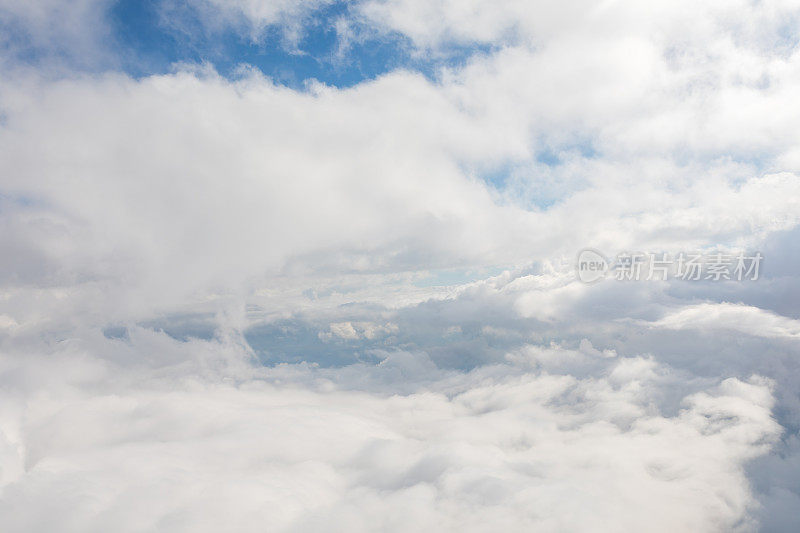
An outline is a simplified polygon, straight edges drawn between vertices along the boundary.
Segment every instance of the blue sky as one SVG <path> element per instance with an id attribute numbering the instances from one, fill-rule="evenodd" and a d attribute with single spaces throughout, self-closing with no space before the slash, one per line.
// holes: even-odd
<path id="1" fill-rule="evenodd" d="M 493 48 L 484 44 L 451 45 L 433 55 L 416 53 L 409 39 L 401 34 L 360 31 L 356 22 L 354 28 L 358 35 L 357 39 L 348 39 L 346 45 L 336 29 L 336 20 L 351 19 L 351 2 L 337 2 L 314 9 L 300 23 L 300 37 L 290 43 L 281 24 L 270 24 L 256 35 L 244 34 L 236 24 L 222 24 L 211 27 L 195 7 L 187 3 L 170 0 L 115 0 L 98 4 L 96 17 L 106 26 L 95 44 L 97 57 L 92 59 L 70 47 L 69 42 L 43 44 L 32 38 L 27 28 L 13 17 L 1 22 L 7 35 L 4 46 L 23 63 L 36 65 L 53 58 L 76 69 L 92 72 L 118 70 L 135 77 L 172 72 L 181 63 L 212 65 L 223 76 L 235 78 L 241 65 L 254 67 L 279 84 L 301 89 L 306 80 L 314 79 L 334 87 L 348 87 L 399 68 L 413 69 L 433 78 L 441 67 L 457 67 L 475 53 L 486 53 Z"/>
<path id="2" fill-rule="evenodd" d="M 296 43 L 288 44 L 280 27 L 269 28 L 254 40 L 229 27 L 218 30 L 208 30 L 189 7 L 181 10 L 180 28 L 164 23 L 160 0 L 124 0 L 115 3 L 110 11 L 111 24 L 117 41 L 116 51 L 125 71 L 137 76 L 169 72 L 175 63 L 209 63 L 223 76 L 234 76 L 237 68 L 244 64 L 257 68 L 278 83 L 300 88 L 304 80 L 313 78 L 327 84 L 341 87 L 353 85 L 363 80 L 372 78 L 409 62 L 402 40 L 373 39 L 363 43 L 356 43 L 345 58 L 336 58 L 339 41 L 334 22 L 348 9 L 345 3 L 334 4 L 314 12 L 313 17 L 304 27 L 302 38 Z"/>

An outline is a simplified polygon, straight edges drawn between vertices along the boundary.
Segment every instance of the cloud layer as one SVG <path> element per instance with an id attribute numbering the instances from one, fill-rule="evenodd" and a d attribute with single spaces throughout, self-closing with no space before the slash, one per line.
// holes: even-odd
<path id="1" fill-rule="evenodd" d="M 171 72 L 135 75 L 112 68 L 119 40 L 108 3 L 0 2 L 1 27 L 15 29 L 0 45 L 0 527 L 5 531 L 220 531 L 410 530 L 792 530 L 800 507 L 800 408 L 798 236 L 800 193 L 798 7 L 797 2 L 589 3 L 359 1 L 355 2 L 159 2 L 160 28 L 192 43 L 193 32 L 233 31 L 251 48 L 278 31 L 289 53 L 335 63 L 361 60 L 353 43 L 390 47 L 401 65 L 346 88 L 311 79 L 291 89 L 246 64 L 227 77 L 202 60 L 174 65 Z M 605 281 L 589 286 L 576 280 L 573 260 L 585 246 L 612 255 L 627 251 L 765 254 L 758 281 Z M 337 38 L 335 50 L 306 48 L 320 34 Z"/>

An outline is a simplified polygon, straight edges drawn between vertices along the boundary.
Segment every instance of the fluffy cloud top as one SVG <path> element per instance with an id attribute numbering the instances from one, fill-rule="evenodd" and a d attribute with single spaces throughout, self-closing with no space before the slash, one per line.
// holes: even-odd
<path id="1" fill-rule="evenodd" d="M 279 531 L 354 530 L 462 529 L 487 532 L 500 525 L 514 530 L 619 529 L 651 528 L 712 530 L 750 527 L 754 502 L 744 477 L 742 462 L 763 453 L 780 432 L 772 417 L 770 384 L 762 379 L 730 380 L 683 398 L 679 412 L 668 416 L 658 409 L 658 396 L 675 385 L 677 376 L 651 359 L 638 357 L 607 361 L 604 372 L 584 378 L 530 371 L 531 353 L 511 364 L 484 367 L 465 374 L 442 372 L 434 366 L 419 374 L 403 373 L 404 380 L 420 388 L 401 396 L 362 391 L 364 375 L 380 384 L 399 364 L 405 369 L 422 355 L 394 354 L 377 368 L 348 368 L 326 372 L 301 367 L 251 368 L 239 343 L 195 341 L 185 344 L 145 330 L 134 330 L 127 342 L 96 338 L 66 345 L 45 357 L 22 352 L 4 362 L 3 471 L 3 514 L 6 531 L 79 531 L 171 529 L 179 531 L 260 530 L 267 524 Z M 141 351 L 158 354 L 148 363 L 130 359 Z M 571 352 L 556 348 L 564 358 Z"/>

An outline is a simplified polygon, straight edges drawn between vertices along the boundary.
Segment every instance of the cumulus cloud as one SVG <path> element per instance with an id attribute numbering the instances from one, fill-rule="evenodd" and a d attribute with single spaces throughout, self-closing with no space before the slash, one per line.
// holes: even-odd
<path id="1" fill-rule="evenodd" d="M 359 1 L 345 3 L 202 0 L 180 6 L 258 46 L 266 31 L 298 36 L 332 9 L 331 25 L 413 53 L 407 67 L 343 88 L 309 79 L 299 88 L 286 88 L 250 66 L 226 79 L 209 64 L 179 64 L 168 74 L 134 76 L 121 72 L 54 71 L 25 59 L 6 39 L 0 64 L 0 526 L 4 531 L 213 530 L 470 530 L 784 530 L 798 515 L 800 388 L 797 246 L 800 206 L 797 2 L 589 3 Z M 574 272 L 575 253 L 588 245 L 606 252 L 763 251 L 765 261 L 758 281 L 578 282 Z M 94 50 L 97 36 L 109 31 L 103 2 L 0 2 L 2 21 L 40 49 Z M 161 22 L 179 24 L 175 3 L 163 2 Z M 77 28 L 94 26 L 83 45 Z"/>
<path id="2" fill-rule="evenodd" d="M 731 380 L 686 395 L 676 415 L 661 414 L 656 400 L 660 390 L 670 387 L 676 378 L 654 360 L 636 357 L 609 363 L 603 373 L 584 378 L 530 371 L 522 361 L 455 374 L 428 368 L 427 375 L 403 374 L 418 390 L 397 396 L 364 391 L 364 374 L 381 384 L 394 365 L 324 371 L 301 365 L 259 370 L 247 364 L 248 352 L 236 339 L 183 343 L 143 330 L 132 330 L 127 341 L 92 336 L 64 345 L 43 357 L 23 351 L 5 359 L 3 371 L 3 523 L 7 531 L 79 531 L 108 529 L 235 530 L 321 530 L 331 526 L 351 530 L 440 528 L 485 531 L 498 526 L 523 529 L 651 528 L 729 529 L 750 527 L 755 503 L 742 469 L 745 461 L 764 452 L 780 431 L 770 414 L 773 396 L 765 379 Z M 129 356 L 138 353 L 158 353 L 145 362 Z M 43 359 L 49 360 L 47 373 L 40 372 Z M 9 408 L 24 398 L 24 407 Z"/>
<path id="3" fill-rule="evenodd" d="M 781 337 L 796 339 L 800 337 L 800 321 L 777 315 L 761 309 L 740 304 L 719 303 L 717 304 L 699 304 L 676 311 L 652 323 L 652 326 L 673 329 L 724 329 L 738 331 L 752 335 L 770 337 Z"/>

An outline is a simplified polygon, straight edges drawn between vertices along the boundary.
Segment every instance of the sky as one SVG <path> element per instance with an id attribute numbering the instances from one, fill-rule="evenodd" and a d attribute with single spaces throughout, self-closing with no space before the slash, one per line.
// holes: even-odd
<path id="1" fill-rule="evenodd" d="M 800 523 L 800 1 L 795 0 L 547 1 L 532 0 L 0 0 L 0 530 L 9 532 L 274 531 L 797 531 Z M 696 278 L 685 268 L 692 257 L 701 269 Z M 656 257 L 670 266 L 658 275 Z"/>

